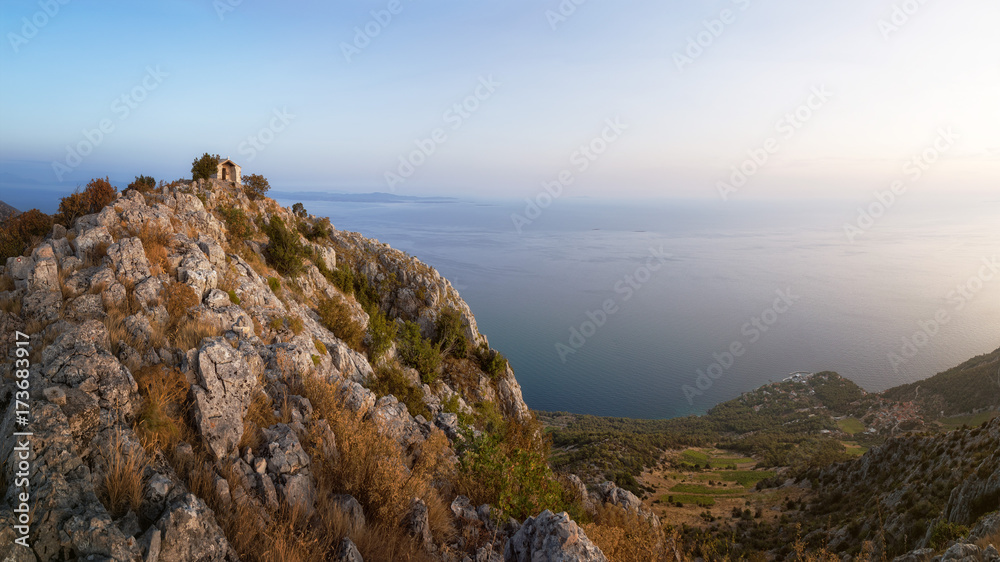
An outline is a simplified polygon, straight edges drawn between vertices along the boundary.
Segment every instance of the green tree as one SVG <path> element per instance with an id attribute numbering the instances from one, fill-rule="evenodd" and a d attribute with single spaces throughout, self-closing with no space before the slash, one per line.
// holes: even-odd
<path id="1" fill-rule="evenodd" d="M 156 187 L 156 183 L 155 178 L 147 176 L 141 175 L 135 177 L 135 180 L 128 185 L 126 189 L 129 190 L 136 190 L 142 192 L 148 192 Z"/>
<path id="2" fill-rule="evenodd" d="M 208 179 L 213 175 L 217 173 L 218 165 L 221 160 L 220 155 L 211 155 L 206 152 L 203 156 L 194 160 L 192 166 L 192 180 L 204 179 Z"/>
<path id="3" fill-rule="evenodd" d="M 269 242 L 265 250 L 265 254 L 268 264 L 284 275 L 296 275 L 302 267 L 302 257 L 304 253 L 304 249 L 301 244 L 297 233 L 290 230 L 286 227 L 284 222 L 280 217 L 274 216 L 264 228 L 266 234 L 269 238 Z"/>
<path id="4" fill-rule="evenodd" d="M 263 198 L 270 188 L 269 182 L 264 176 L 257 174 L 251 174 L 251 175 L 243 177 L 243 189 L 247 196 L 252 200 L 257 200 Z"/>
<path id="5" fill-rule="evenodd" d="M 292 205 L 292 210 L 294 214 L 300 217 L 305 217 L 307 213 L 305 207 L 300 201 Z"/>

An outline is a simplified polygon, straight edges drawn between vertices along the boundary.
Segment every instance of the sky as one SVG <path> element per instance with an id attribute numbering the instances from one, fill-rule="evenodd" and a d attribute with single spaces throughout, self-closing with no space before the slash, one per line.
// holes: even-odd
<path id="1" fill-rule="evenodd" d="M 27 205 L 47 190 L 69 190 L 101 175 L 125 184 L 139 173 L 167 180 L 190 177 L 190 162 L 205 152 L 232 158 L 248 173 L 264 174 L 275 189 L 487 197 L 537 198 L 545 186 L 571 197 L 751 199 L 809 197 L 866 198 L 898 181 L 929 195 L 995 198 L 1000 176 L 1000 9 L 996 0 L 841 0 L 832 3 L 791 0 L 541 0 L 388 0 L 356 2 L 266 2 L 262 0 L 180 0 L 163 2 L 42 0 L 0 3 L 0 198 Z"/>

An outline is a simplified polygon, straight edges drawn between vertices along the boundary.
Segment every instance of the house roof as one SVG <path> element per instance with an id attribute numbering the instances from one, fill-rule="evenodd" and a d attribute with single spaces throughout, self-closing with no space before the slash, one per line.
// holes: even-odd
<path id="1" fill-rule="evenodd" d="M 228 162 L 234 166 L 239 167 L 236 163 L 231 160 L 227 158 L 228 159 L 221 160 L 219 163 L 220 166 Z"/>

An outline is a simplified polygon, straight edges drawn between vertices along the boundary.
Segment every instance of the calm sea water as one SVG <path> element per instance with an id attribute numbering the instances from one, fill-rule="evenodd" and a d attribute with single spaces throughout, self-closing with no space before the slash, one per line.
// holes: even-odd
<path id="1" fill-rule="evenodd" d="M 628 203 L 561 199 L 518 234 L 510 214 L 524 211 L 524 202 L 360 203 L 304 201 L 310 213 L 330 217 L 337 228 L 361 232 L 420 258 L 449 278 L 474 311 L 483 334 L 510 359 L 530 408 L 616 416 L 663 418 L 703 412 L 715 404 L 795 371 L 834 370 L 872 391 L 926 377 L 974 356 L 1000 347 L 1000 276 L 984 263 L 1000 253 L 1000 201 L 954 204 L 901 202 L 851 244 L 844 233 L 843 223 L 855 219 L 857 205 L 842 201 L 765 203 L 664 201 Z"/>

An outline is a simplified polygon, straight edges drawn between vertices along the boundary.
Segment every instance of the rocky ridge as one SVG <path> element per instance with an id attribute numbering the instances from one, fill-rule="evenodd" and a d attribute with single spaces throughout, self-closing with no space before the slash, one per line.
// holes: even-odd
<path id="1" fill-rule="evenodd" d="M 316 312 L 316 301 L 330 298 L 345 304 L 354 322 L 367 326 L 368 314 L 325 275 L 343 257 L 379 291 L 380 305 L 394 322 L 416 321 L 425 337 L 434 338 L 437 318 L 445 307 L 458 311 L 468 341 L 488 349 L 469 308 L 448 281 L 426 265 L 377 241 L 335 230 L 317 238 L 296 234 L 312 256 L 295 277 L 279 275 L 265 264 L 269 241 L 257 230 L 245 239 L 235 236 L 224 214 L 240 208 L 260 226 L 276 216 L 292 226 L 303 218 L 267 199 L 252 201 L 235 185 L 205 180 L 176 182 L 144 192 L 128 190 L 99 212 L 59 225 L 26 255 L 9 259 L 2 270 L 0 333 L 9 359 L 2 364 L 2 442 L 4 504 L 0 509 L 0 557 L 5 560 L 236 560 L 239 540 L 224 529 L 238 513 L 251 529 L 265 529 L 289 513 L 313 523 L 333 511 L 350 524 L 334 550 L 341 561 L 363 559 L 354 541 L 381 511 L 369 501 L 364 506 L 348 491 L 331 495 L 324 475 L 351 461 L 331 427 L 347 418 L 398 445 L 401 475 L 424 474 L 432 444 L 444 442 L 436 470 L 454 470 L 460 444 L 476 431 L 458 420 L 491 402 L 504 418 L 522 423 L 532 418 L 510 366 L 492 377 L 472 366 L 460 381 L 445 375 L 425 385 L 411 368 L 404 375 L 422 390 L 426 415 L 413 415 L 394 394 L 378 395 L 369 388 L 379 379 L 380 365 L 396 361 L 395 347 L 376 362 L 337 336 Z M 470 501 L 444 485 L 412 499 L 405 524 L 421 557 L 449 560 L 605 560 L 603 555 L 567 515 L 545 512 L 524 522 L 498 522 L 490 505 L 461 508 Z M 20 442 L 15 436 L 15 336 L 19 331 L 30 336 L 31 523 L 28 550 L 14 543 L 18 494 L 25 489 L 14 476 Z M 452 512 L 443 523 L 428 501 L 451 495 Z M 468 541 L 469 529 L 481 529 L 490 540 Z M 314 401 L 328 395 L 335 396 L 336 410 Z M 320 410 L 342 412 L 334 419 L 321 417 Z"/>

